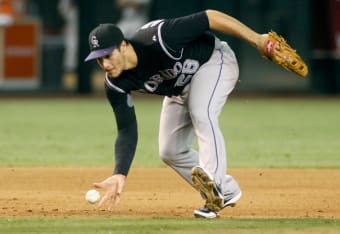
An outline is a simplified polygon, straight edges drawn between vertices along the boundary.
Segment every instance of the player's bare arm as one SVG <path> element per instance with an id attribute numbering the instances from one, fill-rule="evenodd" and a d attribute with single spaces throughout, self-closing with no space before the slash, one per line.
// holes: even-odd
<path id="1" fill-rule="evenodd" d="M 207 10 L 206 13 L 208 18 L 209 24 L 210 29 L 229 35 L 237 37 L 244 40 L 253 46 L 261 50 L 262 50 L 264 44 L 267 38 L 267 34 L 259 34 L 254 31 L 236 19 L 228 15 L 218 11 L 214 10 Z"/>
<path id="2" fill-rule="evenodd" d="M 248 27 L 236 19 L 228 15 L 218 11 L 214 10 L 207 10 L 206 13 L 208 18 L 209 24 L 210 29 L 215 30 L 219 32 L 237 37 L 247 42 L 258 49 L 261 54 L 265 57 L 271 60 L 280 66 L 288 70 L 293 72 L 302 77 L 307 76 L 308 72 L 308 67 L 303 61 L 295 50 L 287 43 L 283 37 L 278 35 L 274 31 L 267 34 L 259 34 Z"/>

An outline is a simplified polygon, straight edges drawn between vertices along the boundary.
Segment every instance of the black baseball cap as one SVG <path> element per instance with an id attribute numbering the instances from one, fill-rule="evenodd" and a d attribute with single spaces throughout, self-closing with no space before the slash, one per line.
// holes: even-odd
<path id="1" fill-rule="evenodd" d="M 108 23 L 104 24 L 101 24 L 95 28 L 90 32 L 88 40 L 89 42 L 89 46 L 91 51 L 89 55 L 85 58 L 85 62 L 91 60 L 106 56 L 107 55 L 111 53 L 115 48 L 119 47 L 119 46 L 124 39 L 124 36 L 122 32 L 116 25 Z"/>

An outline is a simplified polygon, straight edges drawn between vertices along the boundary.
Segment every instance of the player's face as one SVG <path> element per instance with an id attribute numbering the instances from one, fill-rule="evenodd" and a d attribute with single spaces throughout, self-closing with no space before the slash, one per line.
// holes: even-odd
<path id="1" fill-rule="evenodd" d="M 106 72 L 107 72 L 108 76 L 112 78 L 116 78 L 122 73 L 124 66 L 124 62 L 122 54 L 118 48 L 116 49 L 114 49 L 111 53 L 104 57 L 98 58 L 97 61 L 100 67 Z"/>

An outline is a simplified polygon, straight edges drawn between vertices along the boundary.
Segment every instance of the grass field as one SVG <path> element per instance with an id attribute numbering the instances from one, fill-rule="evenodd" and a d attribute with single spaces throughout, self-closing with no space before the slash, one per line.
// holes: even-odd
<path id="1" fill-rule="evenodd" d="M 335 98 L 243 98 L 232 98 L 225 107 L 221 115 L 220 124 L 225 135 L 228 148 L 228 167 L 261 167 L 340 168 L 340 100 Z M 103 99 L 21 99 L 0 99 L 0 167 L 37 166 L 113 166 L 113 144 L 116 133 L 114 117 L 108 103 Z M 340 229 L 340 220 L 332 219 L 221 219 L 212 221 L 189 219 L 156 219 L 90 218 L 0 218 L 0 233 L 197 233 L 338 233 Z M 139 142 L 133 167 L 159 167 L 164 165 L 158 158 L 157 139 L 161 99 L 140 99 L 135 101 L 139 127 Z"/>
<path id="2" fill-rule="evenodd" d="M 339 157 L 340 153 L 340 99 L 288 99 L 278 98 L 270 99 L 236 98 L 230 100 L 225 107 L 220 119 L 220 124 L 227 142 L 229 167 L 340 167 Z M 45 100 L 23 99 L 11 100 L 5 99 L 0 101 L 1 120 L 0 125 L 0 149 L 2 157 L 0 165 L 5 166 L 47 166 L 51 165 L 64 166 L 92 166 L 113 165 L 113 145 L 116 134 L 116 126 L 113 114 L 108 103 L 103 99 L 63 99 L 57 100 L 51 99 Z M 161 106 L 161 99 L 140 99 L 135 103 L 139 127 L 139 141 L 134 166 L 163 166 L 158 157 L 158 140 L 159 114 Z"/>
<path id="3" fill-rule="evenodd" d="M 71 219 L 67 218 L 53 219 L 49 218 L 41 219 L 9 219 L 11 220 L 0 219 L 0 232 L 3 233 L 88 233 L 114 234 L 131 234 L 135 233 L 142 234 L 171 233 L 193 233 L 202 234 L 206 233 L 217 234 L 230 233 L 234 234 L 239 233 L 243 234 L 252 233 L 271 233 L 286 234 L 290 233 L 301 234 L 306 234 L 337 233 L 333 230 L 340 230 L 340 221 L 327 219 L 237 219 L 233 220 L 221 219 L 213 220 L 191 219 L 160 219 L 156 218 L 146 219 L 100 218 L 102 219 L 92 218 L 81 219 L 75 218 Z"/>

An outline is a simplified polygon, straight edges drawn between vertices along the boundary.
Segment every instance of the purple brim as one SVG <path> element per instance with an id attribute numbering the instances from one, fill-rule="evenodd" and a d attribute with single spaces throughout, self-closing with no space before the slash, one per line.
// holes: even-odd
<path id="1" fill-rule="evenodd" d="M 109 54 L 116 48 L 118 47 L 114 46 L 112 47 L 106 48 L 92 51 L 85 59 L 85 62 L 95 59 L 102 57 L 104 57 Z"/>

